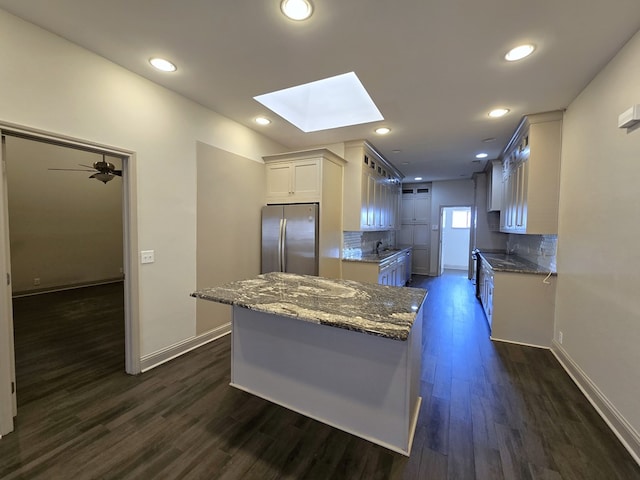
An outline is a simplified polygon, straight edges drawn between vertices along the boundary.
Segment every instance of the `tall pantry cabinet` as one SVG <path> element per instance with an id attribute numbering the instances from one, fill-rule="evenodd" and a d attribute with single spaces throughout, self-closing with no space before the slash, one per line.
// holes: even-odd
<path id="1" fill-rule="evenodd" d="M 399 247 L 412 247 L 412 273 L 423 275 L 429 274 L 430 262 L 431 228 L 431 194 L 430 185 L 406 185 L 402 186 L 401 209 L 401 223 L 397 238 Z"/>

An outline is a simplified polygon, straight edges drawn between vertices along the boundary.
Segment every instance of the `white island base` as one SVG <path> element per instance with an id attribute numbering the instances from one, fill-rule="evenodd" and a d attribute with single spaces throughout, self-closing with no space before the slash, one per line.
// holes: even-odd
<path id="1" fill-rule="evenodd" d="M 407 340 L 403 341 L 309 322 L 234 306 L 233 311 L 231 385 L 297 412 L 402 454 L 409 456 L 421 402 L 419 395 L 421 360 L 422 308 L 418 313 Z"/>

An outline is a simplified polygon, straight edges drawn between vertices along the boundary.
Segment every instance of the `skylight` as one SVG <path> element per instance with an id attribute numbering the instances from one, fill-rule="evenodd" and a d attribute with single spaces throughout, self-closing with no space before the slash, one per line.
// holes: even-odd
<path id="1" fill-rule="evenodd" d="M 254 97 L 253 98 L 306 133 L 384 120 L 380 112 L 354 72 L 344 74 Z"/>

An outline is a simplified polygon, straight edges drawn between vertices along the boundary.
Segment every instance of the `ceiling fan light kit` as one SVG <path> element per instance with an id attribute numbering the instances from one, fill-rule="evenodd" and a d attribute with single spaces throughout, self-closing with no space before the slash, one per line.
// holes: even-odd
<path id="1" fill-rule="evenodd" d="M 67 171 L 75 171 L 94 172 L 89 178 L 94 178 L 104 183 L 105 184 L 110 181 L 116 176 L 122 176 L 122 170 L 116 170 L 115 165 L 106 161 L 105 154 L 102 154 L 102 161 L 94 162 L 92 166 L 80 164 L 78 166 L 87 167 L 86 169 L 49 168 L 48 170 Z"/>

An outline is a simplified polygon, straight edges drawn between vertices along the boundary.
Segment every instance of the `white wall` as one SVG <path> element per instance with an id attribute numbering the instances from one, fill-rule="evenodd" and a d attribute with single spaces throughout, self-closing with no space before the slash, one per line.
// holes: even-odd
<path id="1" fill-rule="evenodd" d="M 197 289 L 216 286 L 232 281 L 250 278 L 260 273 L 261 249 L 261 214 L 266 195 L 265 168 L 263 164 L 199 142 L 197 147 L 198 157 L 197 202 Z M 231 306 L 197 299 L 197 333 L 201 334 L 214 330 L 230 330 Z"/>
<path id="2" fill-rule="evenodd" d="M 640 237 L 640 129 L 628 132 L 617 127 L 618 115 L 634 104 L 640 103 L 640 32 L 629 42 L 569 106 L 564 117 L 557 264 L 556 332 L 563 331 L 563 346 L 558 345 L 590 382 L 594 390 L 603 396 L 611 409 L 619 414 L 630 429 L 635 430 L 636 454 L 640 455 L 640 272 L 640 249 L 637 242 Z"/>
<path id="3" fill-rule="evenodd" d="M 90 165 L 103 159 L 99 154 L 11 136 L 7 136 L 5 150 L 7 169 L 10 233 L 12 288 L 14 294 L 36 290 L 122 279 L 123 252 L 122 180 L 118 176 L 106 184 L 90 178 L 91 172 L 52 171 L 47 168 L 83 169 L 79 164 Z M 120 170 L 123 163 L 118 158 L 105 157 Z M 33 282 L 37 277 L 39 284 Z"/>
<path id="4" fill-rule="evenodd" d="M 188 295 L 196 286 L 196 147 L 198 141 L 260 162 L 263 155 L 277 153 L 286 149 L 251 130 L 148 81 L 102 58 L 4 12 L 0 11 L 0 57 L 2 72 L 0 80 L 0 122 L 7 122 L 136 152 L 133 160 L 137 183 L 138 241 L 140 250 L 155 249 L 155 263 L 141 266 L 139 274 L 139 295 L 141 355 L 149 354 L 194 336 L 196 332 L 196 301 Z M 227 256 L 233 252 L 219 252 Z"/>
<path id="5" fill-rule="evenodd" d="M 432 182 L 431 212 L 432 224 L 437 225 L 440 218 L 440 208 L 448 206 L 470 206 L 474 204 L 474 182 L 470 179 L 463 180 L 445 181 Z M 440 256 L 440 251 L 439 246 L 440 238 L 439 231 L 432 231 L 431 240 L 430 272 L 429 275 L 435 276 L 439 275 L 439 271 L 438 267 Z"/>

